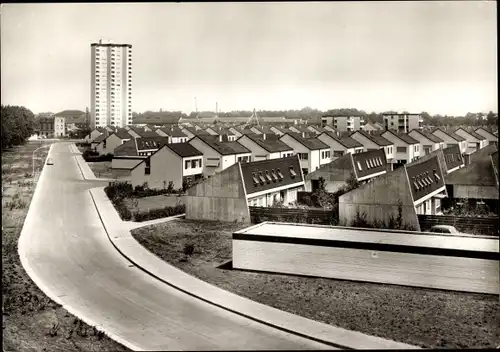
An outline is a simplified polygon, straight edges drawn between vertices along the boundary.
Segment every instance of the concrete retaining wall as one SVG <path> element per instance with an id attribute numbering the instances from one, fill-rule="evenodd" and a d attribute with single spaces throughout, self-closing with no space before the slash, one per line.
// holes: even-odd
<path id="1" fill-rule="evenodd" d="M 189 189 L 185 197 L 186 211 L 186 219 L 199 220 L 218 220 L 220 221 L 250 223 L 250 215 L 248 207 L 239 164 L 235 164 L 230 167 L 200 183 Z"/>

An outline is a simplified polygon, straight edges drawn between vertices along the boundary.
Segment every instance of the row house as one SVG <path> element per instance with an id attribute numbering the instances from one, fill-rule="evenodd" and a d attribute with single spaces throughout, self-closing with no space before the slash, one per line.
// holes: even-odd
<path id="1" fill-rule="evenodd" d="M 464 159 L 459 149 L 458 145 L 454 145 L 442 149 L 438 149 L 428 154 L 427 153 L 411 163 L 411 165 L 424 162 L 437 156 L 442 173 L 445 176 L 463 167 L 464 167 Z"/>
<path id="2" fill-rule="evenodd" d="M 330 147 L 331 155 L 331 159 L 334 160 L 346 154 L 354 154 L 363 152 L 364 148 L 362 144 L 350 137 L 338 137 L 335 133 L 330 131 L 326 131 L 318 135 L 318 139 Z"/>
<path id="3" fill-rule="evenodd" d="M 114 151 L 111 167 L 113 178 L 120 179 L 130 179 L 130 171 L 140 162 L 155 152 L 162 146 L 168 143 L 168 138 L 157 136 L 153 137 L 134 138 L 115 148 Z"/>
<path id="4" fill-rule="evenodd" d="M 289 132 L 291 132 L 299 134 L 302 138 L 306 139 L 309 138 L 314 137 L 317 135 L 306 127 L 299 125 L 295 125 L 297 126 L 290 126 L 289 128 Z"/>
<path id="5" fill-rule="evenodd" d="M 452 145 L 458 145 L 459 148 L 462 155 L 466 153 L 467 148 L 467 144 L 466 139 L 449 130 L 446 131 L 440 128 L 437 128 L 431 132 L 434 135 L 441 139 L 444 143 L 446 147 L 448 147 Z"/>
<path id="6" fill-rule="evenodd" d="M 268 135 L 273 134 L 269 126 L 252 126 L 250 129 L 250 131 L 254 133 L 260 135 L 264 135 L 262 134 Z"/>
<path id="7" fill-rule="evenodd" d="M 116 130 L 116 132 L 111 133 L 100 142 L 96 145 L 95 150 L 101 155 L 110 154 L 114 154 L 114 150 L 119 146 L 129 141 L 133 138 L 126 129 L 121 128 Z"/>
<path id="8" fill-rule="evenodd" d="M 222 137 L 218 139 L 221 141 L 233 142 L 237 140 L 237 136 L 233 133 L 231 132 L 229 128 L 221 126 L 213 126 L 205 129 L 206 132 L 213 136 L 220 136 Z"/>
<path id="9" fill-rule="evenodd" d="M 97 127 L 92 130 L 89 135 L 88 134 L 85 138 L 85 140 L 89 143 L 95 142 L 96 138 L 105 133 L 108 134 L 107 130 L 105 128 L 101 127 Z"/>
<path id="10" fill-rule="evenodd" d="M 339 221 L 349 226 L 359 213 L 364 215 L 369 223 L 386 222 L 389 216 L 397 218 L 400 210 L 403 223 L 413 227 L 415 231 L 420 231 L 420 225 L 418 219 L 419 214 L 436 215 L 441 214 L 441 200 L 447 196 L 445 183 L 438 158 L 435 156 L 423 162 L 406 164 L 395 170 L 379 176 L 340 196 L 339 201 Z"/>
<path id="11" fill-rule="evenodd" d="M 285 204 L 296 202 L 297 198 L 297 193 L 304 190 L 304 178 L 301 169 L 300 162 L 297 156 L 293 156 L 285 158 L 265 160 L 241 164 L 241 173 L 245 189 L 247 202 L 248 206 L 252 206 L 269 207 L 278 202 L 282 202 Z"/>
<path id="12" fill-rule="evenodd" d="M 237 141 L 239 143 L 251 151 L 252 155 L 252 162 L 255 161 L 278 159 L 294 155 L 294 150 L 289 146 L 280 140 L 275 138 L 268 139 L 268 134 L 247 134 L 240 137 Z"/>
<path id="13" fill-rule="evenodd" d="M 238 162 L 250 162 L 252 154 L 250 150 L 237 142 L 221 142 L 217 136 L 198 135 L 187 142 L 203 153 L 203 175 L 209 177 L 225 169 Z"/>
<path id="14" fill-rule="evenodd" d="M 385 154 L 382 149 L 358 153 L 349 153 L 344 155 L 329 163 L 322 166 L 317 170 L 305 176 L 305 187 L 307 192 L 315 192 L 319 186 L 319 179 L 322 178 L 325 180 L 325 187 L 327 192 L 333 193 L 345 186 L 350 178 L 355 180 L 360 183 L 368 182 L 375 177 L 385 174 L 387 171 L 387 165 Z"/>
<path id="15" fill-rule="evenodd" d="M 133 187 L 140 186 L 144 186 L 150 189 L 163 189 L 167 188 L 171 180 L 175 189 L 183 188 L 184 185 L 188 185 L 202 178 L 203 170 L 203 153 L 188 143 L 174 143 L 172 144 L 163 144 L 160 148 L 133 167 L 130 172 L 130 181 Z"/>
<path id="16" fill-rule="evenodd" d="M 372 150 L 383 149 L 386 155 L 388 167 L 392 170 L 393 166 L 392 166 L 394 158 L 394 144 L 383 137 L 379 135 L 375 134 L 368 133 L 364 131 L 356 131 L 349 136 L 354 139 L 363 145 L 364 151 Z"/>
<path id="17" fill-rule="evenodd" d="M 488 144 L 497 144 L 498 146 L 498 136 L 494 134 L 495 133 L 490 130 L 486 128 L 480 127 L 475 130 L 475 133 L 484 137 L 488 140 Z"/>
<path id="18" fill-rule="evenodd" d="M 280 137 L 284 135 L 285 134 L 290 132 L 290 130 L 286 128 L 278 126 L 271 126 L 270 128 L 271 132 Z"/>
<path id="19" fill-rule="evenodd" d="M 232 222 L 251 223 L 249 206 L 269 206 L 281 201 L 286 204 L 296 201 L 298 192 L 304 189 L 303 175 L 300 171 L 300 163 L 296 155 L 288 158 L 265 160 L 248 163 L 237 163 L 188 189 L 185 197 L 186 213 L 186 219 L 195 220 L 215 220 Z"/>
<path id="20" fill-rule="evenodd" d="M 393 163 L 395 168 L 399 167 L 404 164 L 413 162 L 415 160 L 420 156 L 420 145 L 419 141 L 406 134 L 398 133 L 391 130 L 387 130 L 380 135 L 389 141 L 393 144 L 395 148 L 394 157 Z"/>
<path id="21" fill-rule="evenodd" d="M 234 126 L 229 128 L 229 131 L 237 137 L 235 138 L 238 138 L 245 134 L 252 133 L 253 133 L 249 127 L 239 126 Z"/>
<path id="22" fill-rule="evenodd" d="M 177 143 L 187 143 L 188 139 L 188 135 L 187 137 L 179 128 L 173 126 L 169 128 L 165 127 L 158 128 L 154 131 L 160 136 L 167 137 L 169 141 L 170 144 Z"/>
<path id="23" fill-rule="evenodd" d="M 90 145 L 91 145 L 91 149 L 95 151 L 97 146 L 105 140 L 109 135 L 109 134 L 106 130 L 105 132 L 98 135 L 98 136 L 91 140 Z"/>
<path id="24" fill-rule="evenodd" d="M 310 139 L 302 138 L 300 135 L 290 132 L 281 136 L 279 140 L 290 146 L 299 157 L 302 173 L 306 175 L 311 172 L 318 169 L 322 165 L 331 162 L 331 156 L 330 147 L 317 138 L 308 138 Z"/>
<path id="25" fill-rule="evenodd" d="M 443 140 L 429 132 L 423 130 L 417 129 L 412 129 L 408 134 L 409 136 L 418 141 L 421 146 L 421 151 L 420 156 L 427 155 L 439 149 L 442 149 L 446 146 Z"/>
<path id="26" fill-rule="evenodd" d="M 188 127 L 182 126 L 181 128 L 181 132 L 188 137 L 188 141 L 189 140 L 197 136 L 210 136 L 210 134 L 208 132 L 201 128 L 197 129 L 194 127 Z"/>
<path id="27" fill-rule="evenodd" d="M 380 123 L 376 122 L 374 123 L 365 123 L 363 127 L 363 131 L 368 132 L 380 132 L 385 130 L 383 126 Z"/>
<path id="28" fill-rule="evenodd" d="M 489 202 L 492 207 L 498 209 L 498 202 L 499 196 L 497 179 L 498 157 L 498 150 L 496 145 L 492 144 L 475 152 L 470 155 L 470 162 L 463 167 L 445 176 L 446 187 L 450 198 L 455 199 L 467 199 L 475 201 L 482 201 Z"/>
<path id="29" fill-rule="evenodd" d="M 463 128 L 457 128 L 454 132 L 458 135 L 465 139 L 467 145 L 466 154 L 470 154 L 483 148 L 488 145 L 488 141 L 485 137 L 481 135 L 476 133 L 472 130 L 467 130 Z"/>
<path id="30" fill-rule="evenodd" d="M 316 135 L 320 135 L 322 133 L 326 131 L 323 128 L 316 125 L 308 125 L 307 128 L 310 131 L 316 134 Z"/>

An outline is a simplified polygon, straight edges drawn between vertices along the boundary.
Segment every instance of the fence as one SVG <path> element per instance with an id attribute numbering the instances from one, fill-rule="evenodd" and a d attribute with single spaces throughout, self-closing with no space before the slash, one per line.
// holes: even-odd
<path id="1" fill-rule="evenodd" d="M 485 235 L 498 235 L 500 222 L 498 217 L 464 217 L 440 215 L 418 215 L 419 223 L 422 231 L 426 231 L 435 225 L 447 225 L 454 226 L 458 231 L 466 233 L 477 233 Z"/>
<path id="2" fill-rule="evenodd" d="M 337 223 L 336 222 L 333 210 L 313 209 L 287 208 L 276 208 L 256 207 L 250 206 L 249 209 L 252 223 L 259 223 L 265 221 L 292 222 L 296 222 L 328 225 Z"/>

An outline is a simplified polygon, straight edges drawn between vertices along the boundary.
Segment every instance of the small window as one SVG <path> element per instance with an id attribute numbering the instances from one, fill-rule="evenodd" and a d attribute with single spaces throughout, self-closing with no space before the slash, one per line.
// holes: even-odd
<path id="1" fill-rule="evenodd" d="M 358 160 L 357 162 L 358 170 L 361 171 L 362 171 L 362 167 L 360 162 Z"/>
<path id="2" fill-rule="evenodd" d="M 268 183 L 272 181 L 272 179 L 268 170 L 266 170 L 265 173 L 266 178 L 268 182 Z"/>
<path id="3" fill-rule="evenodd" d="M 272 169 L 271 172 L 272 177 L 275 181 L 278 180 L 278 176 L 276 174 L 274 169 Z"/>
<path id="4" fill-rule="evenodd" d="M 297 176 L 297 174 L 294 170 L 293 166 L 290 166 L 289 169 L 292 179 L 293 178 L 296 176 Z"/>
<path id="5" fill-rule="evenodd" d="M 262 171 L 259 171 L 259 179 L 262 184 L 265 183 L 265 179 L 263 175 Z"/>
<path id="6" fill-rule="evenodd" d="M 436 169 L 433 169 L 433 174 L 436 181 L 436 182 L 440 180 L 440 177 L 437 172 Z"/>
<path id="7" fill-rule="evenodd" d="M 256 172 L 252 173 L 252 177 L 254 184 L 254 185 L 258 185 L 259 183 L 259 181 L 258 181 L 256 173 L 254 173 Z"/>
<path id="8" fill-rule="evenodd" d="M 197 165 L 196 161 L 198 160 L 192 160 L 191 163 L 191 168 L 196 168 L 196 163 Z"/>
<path id="9" fill-rule="evenodd" d="M 279 178 L 280 179 L 282 180 L 284 177 L 282 173 L 279 168 L 276 170 L 276 171 Z"/>
<path id="10" fill-rule="evenodd" d="M 185 161 L 185 169 L 189 169 L 190 162 L 189 161 Z"/>
<path id="11" fill-rule="evenodd" d="M 145 174 L 148 175 L 149 175 L 151 170 L 150 159 L 146 159 L 145 162 Z"/>

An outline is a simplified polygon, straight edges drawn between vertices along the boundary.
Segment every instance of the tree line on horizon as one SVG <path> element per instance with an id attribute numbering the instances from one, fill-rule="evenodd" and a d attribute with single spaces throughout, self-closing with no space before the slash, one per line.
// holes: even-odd
<path id="1" fill-rule="evenodd" d="M 23 144 L 34 132 L 35 117 L 32 111 L 23 106 L 1 105 L 1 110 L 0 114 L 1 118 L 1 148 L 4 149 Z"/>
<path id="2" fill-rule="evenodd" d="M 320 122 L 321 117 L 330 115 L 347 116 L 363 116 L 368 122 L 375 123 L 383 123 L 383 114 L 390 113 L 396 113 L 396 111 L 385 111 L 381 113 L 373 112 L 369 113 L 355 108 L 350 108 L 332 109 L 324 111 L 307 107 L 300 110 L 261 110 L 257 111 L 258 116 L 263 117 L 284 117 L 290 119 L 303 119 L 312 122 Z M 491 111 L 486 114 L 481 112 L 475 113 L 468 112 L 465 116 L 441 115 L 439 114 L 431 115 L 425 111 L 420 113 L 426 125 L 439 126 L 470 125 L 470 126 L 485 125 L 498 125 L 498 114 Z M 193 112 L 187 114 L 181 111 L 162 111 L 161 108 L 159 112 L 147 111 L 140 113 L 134 112 L 132 115 L 134 123 L 149 123 L 169 119 L 181 117 L 186 118 L 196 118 L 198 115 L 203 116 L 213 116 L 214 112 L 209 111 Z M 251 117 L 253 112 L 248 110 L 236 110 L 238 111 L 222 112 L 217 113 L 219 117 Z M 408 113 L 406 110 L 401 113 Z"/>

